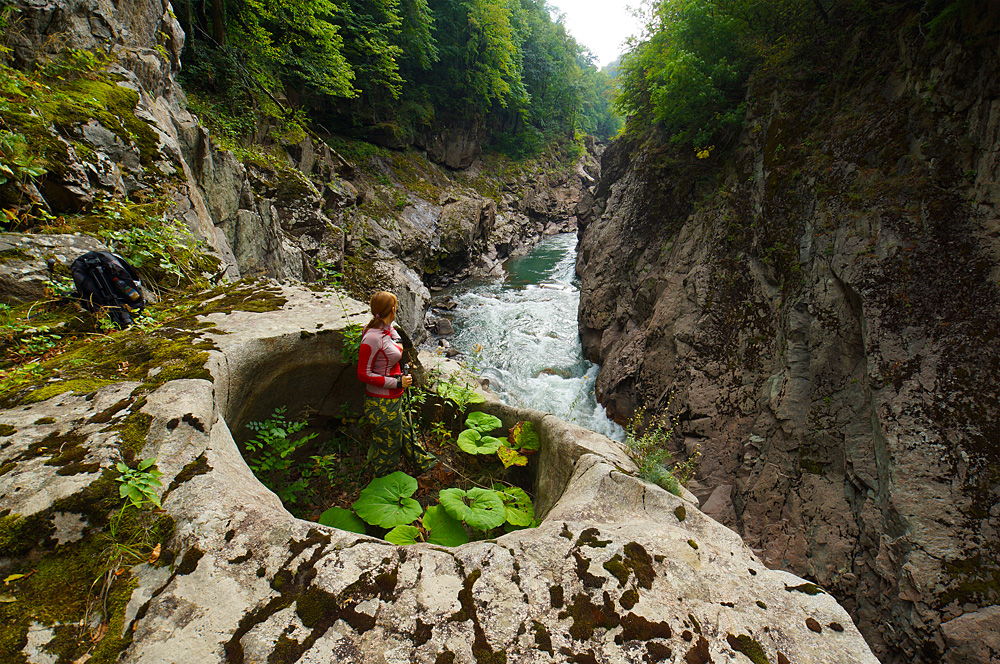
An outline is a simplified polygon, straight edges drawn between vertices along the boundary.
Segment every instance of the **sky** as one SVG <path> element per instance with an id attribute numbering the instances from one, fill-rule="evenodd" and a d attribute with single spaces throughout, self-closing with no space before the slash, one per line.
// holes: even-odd
<path id="1" fill-rule="evenodd" d="M 553 15 L 560 13 L 565 14 L 565 25 L 568 31 L 578 42 L 589 49 L 596 56 L 597 62 L 601 67 L 608 66 L 624 49 L 623 44 L 630 35 L 638 35 L 641 31 L 640 21 L 629 10 L 628 5 L 637 5 L 639 0 L 549 0 L 550 7 L 554 8 Z"/>

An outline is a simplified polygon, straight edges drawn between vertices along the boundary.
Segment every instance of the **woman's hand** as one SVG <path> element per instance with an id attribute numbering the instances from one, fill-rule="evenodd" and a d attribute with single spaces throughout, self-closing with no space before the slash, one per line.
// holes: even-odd
<path id="1" fill-rule="evenodd" d="M 410 387 L 412 384 L 412 375 L 402 375 L 401 378 L 401 384 L 400 382 L 401 387 L 406 388 Z"/>

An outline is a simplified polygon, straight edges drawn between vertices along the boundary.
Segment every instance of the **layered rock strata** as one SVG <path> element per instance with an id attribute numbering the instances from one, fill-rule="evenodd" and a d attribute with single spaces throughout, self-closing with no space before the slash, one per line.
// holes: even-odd
<path id="1" fill-rule="evenodd" d="M 360 386 L 341 358 L 341 332 L 350 321 L 363 319 L 364 305 L 347 301 L 342 307 L 311 291 L 284 286 L 279 308 L 269 312 L 221 311 L 199 319 L 216 348 L 209 352 L 210 379 L 186 378 L 166 382 L 138 401 L 134 397 L 141 383 L 124 381 L 88 394 L 67 393 L 0 413 L 3 437 L 0 507 L 9 518 L 30 518 L 40 536 L 30 556 L 46 571 L 50 555 L 65 560 L 101 535 L 102 526 L 81 500 L 122 457 L 123 422 L 140 414 L 149 428 L 135 458 L 155 457 L 163 475 L 162 513 L 173 525 L 156 562 L 140 564 L 114 577 L 113 587 L 127 589 L 120 601 L 93 606 L 87 619 L 110 621 L 125 662 L 186 664 L 243 661 L 441 662 L 707 661 L 877 662 L 845 612 L 832 597 L 789 573 L 768 570 L 734 533 L 701 514 L 694 503 L 632 477 L 631 463 L 614 442 L 545 414 L 488 403 L 483 407 L 507 424 L 530 419 L 542 435 L 537 504 L 544 515 L 542 526 L 451 549 L 427 544 L 406 547 L 296 519 L 252 475 L 234 442 L 231 431 L 276 403 L 328 412 L 359 398 Z M 33 622 L 4 625 L 29 661 L 39 661 L 66 644 L 66 630 L 78 633 L 79 616 L 69 625 L 37 617 L 52 614 L 43 602 L 64 603 L 69 587 L 27 610 Z M 45 459 L 65 454 L 49 443 L 56 438 L 74 441 L 80 468 L 70 475 Z M 4 560 L 0 573 L 15 562 Z"/>
<path id="2" fill-rule="evenodd" d="M 701 450 L 702 499 L 714 493 L 713 513 L 724 514 L 769 566 L 802 574 L 840 597 L 883 662 L 993 662 L 1000 653 L 972 635 L 971 625 L 989 632 L 1000 597 L 997 538 L 1000 521 L 1000 345 L 1000 259 L 996 36 L 984 26 L 995 24 L 997 7 L 972 2 L 954 30 L 925 41 L 917 17 L 902 10 L 884 27 L 860 27 L 857 38 L 829 55 L 823 77 L 751 87 L 746 131 L 719 171 L 693 159 L 665 159 L 660 137 L 614 143 L 603 155 L 603 176 L 592 212 L 582 219 L 578 271 L 582 280 L 580 328 L 587 356 L 603 365 L 597 383 L 598 397 L 619 420 L 643 405 L 677 414 L 685 453 Z"/>

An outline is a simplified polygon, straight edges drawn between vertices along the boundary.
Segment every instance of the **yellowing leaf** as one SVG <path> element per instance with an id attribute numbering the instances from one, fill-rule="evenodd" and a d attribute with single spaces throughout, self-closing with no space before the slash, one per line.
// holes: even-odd
<path id="1" fill-rule="evenodd" d="M 528 460 L 527 457 L 522 455 L 517 451 L 502 445 L 497 450 L 497 454 L 500 460 L 506 469 L 512 466 L 525 466 Z"/>
<path id="2" fill-rule="evenodd" d="M 7 576 L 4 580 L 4 584 L 9 585 L 11 581 L 14 581 L 25 577 L 25 574 L 14 574 Z"/>
<path id="3" fill-rule="evenodd" d="M 0 595 L 0 603 L 11 603 L 16 601 L 16 597 L 9 595 Z"/>

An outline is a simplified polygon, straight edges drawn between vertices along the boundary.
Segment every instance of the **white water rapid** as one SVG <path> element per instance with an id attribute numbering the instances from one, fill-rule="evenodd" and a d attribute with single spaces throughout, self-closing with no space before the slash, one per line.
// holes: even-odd
<path id="1" fill-rule="evenodd" d="M 489 281 L 472 280 L 442 292 L 433 301 L 438 302 L 450 295 L 458 304 L 450 314 L 456 332 L 449 342 L 464 354 L 466 363 L 477 374 L 489 378 L 491 389 L 510 405 L 537 409 L 619 440 L 623 434 L 622 428 L 606 417 L 604 410 L 595 400 L 594 388 L 598 367 L 583 357 L 577 324 L 579 293 L 575 272 L 576 234 L 562 234 L 544 240 L 526 256 L 508 261 L 504 278 Z"/>

